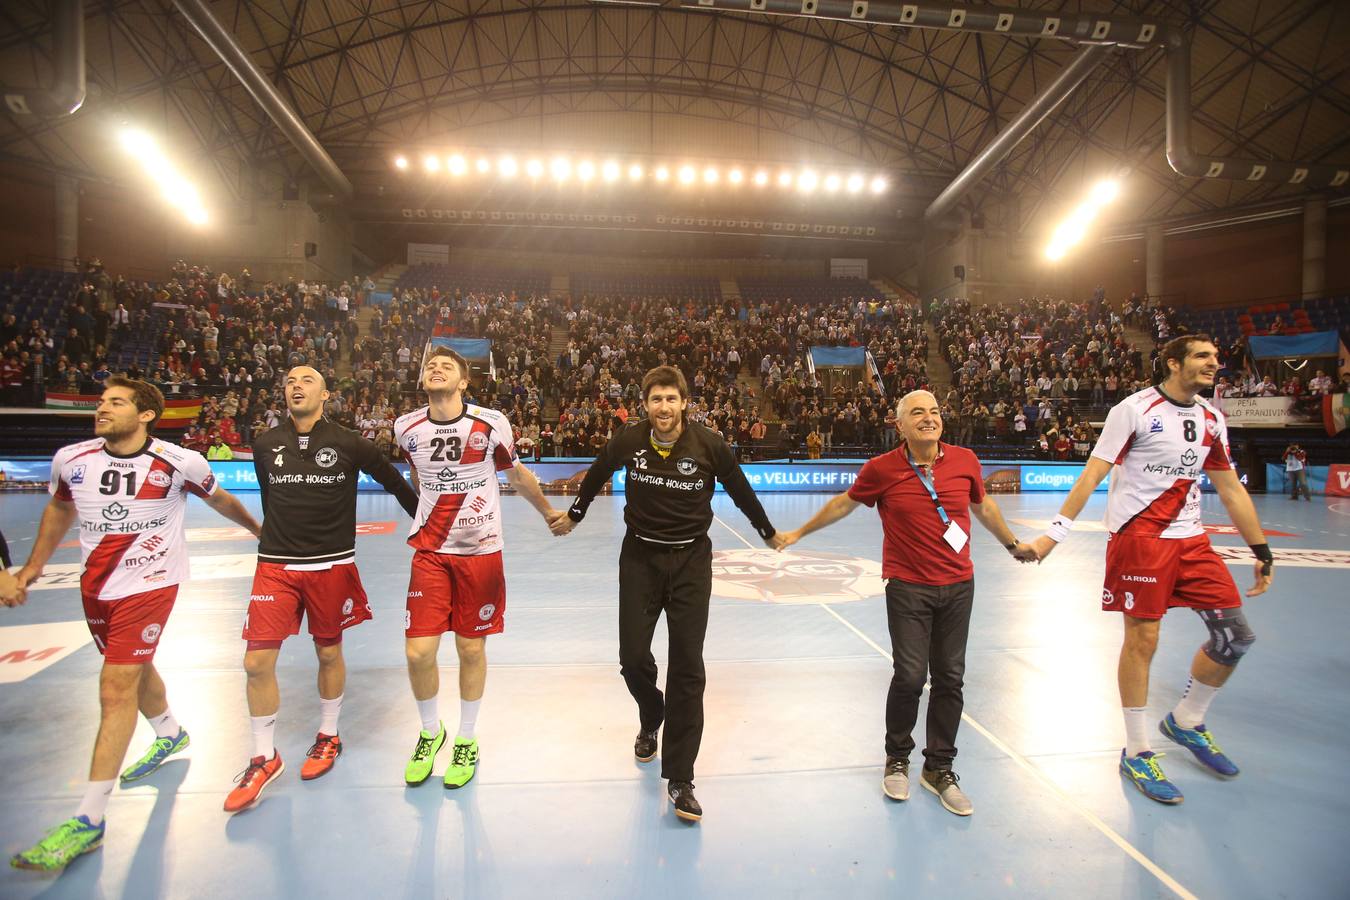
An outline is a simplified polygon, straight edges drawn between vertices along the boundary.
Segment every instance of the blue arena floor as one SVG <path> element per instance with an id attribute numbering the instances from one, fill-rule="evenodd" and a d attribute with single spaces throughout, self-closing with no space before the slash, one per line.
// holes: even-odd
<path id="1" fill-rule="evenodd" d="M 1272 592 L 1248 603 L 1258 643 L 1212 708 L 1209 725 L 1244 773 L 1232 783 L 1210 777 L 1177 748 L 1164 764 L 1187 798 L 1181 807 L 1160 807 L 1124 783 L 1115 769 L 1123 737 L 1115 679 L 1120 620 L 1098 610 L 1105 535 L 1083 527 L 1042 566 L 1020 567 L 981 529 L 973 537 L 978 581 L 957 772 L 976 807 L 971 819 L 953 817 L 918 785 L 907 803 L 890 802 L 879 790 L 889 642 L 879 587 L 880 523 L 867 508 L 797 545 L 789 559 L 742 551 L 762 546 L 731 502 L 719 496 L 712 540 L 722 554 L 708 635 L 707 725 L 696 777 L 705 820 L 690 827 L 672 817 L 656 764 L 641 766 L 631 756 L 637 715 L 617 671 L 616 574 L 622 498 L 600 497 L 573 536 L 555 540 L 521 499 L 506 497 L 507 633 L 489 640 L 489 681 L 478 727 L 483 762 L 465 790 L 403 786 L 402 770 L 419 728 L 403 665 L 402 612 L 410 554 L 401 537 L 407 520 L 390 497 L 363 494 L 358 517 L 371 525 L 357 553 L 376 619 L 348 633 L 343 757 L 323 780 L 301 783 L 298 768 L 318 723 L 313 652 L 306 638 L 287 641 L 279 668 L 283 698 L 277 741 L 289 769 L 256 809 L 231 818 L 220 807 L 250 751 L 239 634 L 252 570 L 251 542 L 224 532 L 193 532 L 194 581 L 185 585 L 156 659 L 193 746 L 144 782 L 113 794 L 105 847 L 54 876 L 0 869 L 0 897 L 764 897 L 1345 897 L 1343 834 L 1349 822 L 1350 668 L 1341 637 L 1350 632 L 1350 500 L 1255 498 L 1281 560 Z M 96 676 L 101 661 L 84 628 L 74 578 L 78 550 L 67 546 L 52 561 L 53 588 L 32 591 L 27 607 L 0 611 L 0 848 L 7 858 L 74 811 L 83 787 L 98 716 Z M 1181 609 L 1168 616 L 1153 670 L 1152 707 L 1160 718 L 1177 701 L 1202 625 Z M 25 559 L 46 496 L 0 495 L 0 520 L 17 558 Z M 1034 536 L 1063 500 L 1059 493 L 998 498 L 1019 535 Z M 776 526 L 796 528 L 826 496 L 764 495 Z M 443 645 L 442 716 L 452 730 L 458 717 L 453 647 Z M 230 528 L 197 500 L 190 503 L 189 529 Z M 1213 496 L 1204 498 L 1207 522 L 1229 521 Z M 131 746 L 137 756 L 152 738 L 143 721 Z M 1079 520 L 1100 520 L 1104 498 L 1096 497 Z M 1252 575 L 1246 562 L 1231 568 L 1244 591 Z M 1218 534 L 1216 546 L 1242 546 L 1239 537 Z"/>

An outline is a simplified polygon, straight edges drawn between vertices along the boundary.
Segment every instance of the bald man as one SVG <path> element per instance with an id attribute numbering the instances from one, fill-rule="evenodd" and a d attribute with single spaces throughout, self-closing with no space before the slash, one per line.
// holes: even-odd
<path id="1" fill-rule="evenodd" d="M 953 770 L 956 736 L 962 712 L 965 652 L 975 587 L 969 545 L 971 514 L 1020 562 L 1036 560 L 1035 550 L 1014 538 L 993 498 L 985 494 L 979 460 L 971 451 L 941 442 L 943 423 L 935 395 L 921 390 L 906 394 L 896 408 L 900 446 L 866 462 L 849 491 L 833 498 L 800 529 L 782 534 L 784 548 L 849 514 L 860 504 L 877 507 L 883 526 L 883 571 L 894 668 L 887 704 L 883 790 L 892 800 L 903 801 L 909 797 L 909 757 L 916 744 L 912 736 L 924 683 L 932 671 L 922 785 L 937 796 L 949 812 L 968 817 L 974 809 Z"/>
<path id="2" fill-rule="evenodd" d="M 302 764 L 301 779 L 312 780 L 330 771 L 343 748 L 338 726 L 346 675 L 341 643 L 344 631 L 372 617 L 355 562 L 356 499 L 359 476 L 363 470 L 397 498 L 410 517 L 417 513 L 418 495 L 373 443 L 323 417 L 322 412 L 329 395 L 322 375 L 309 366 L 297 366 L 287 373 L 284 390 L 289 419 L 254 440 L 254 466 L 261 494 L 264 517 L 254 580 L 242 636 L 248 642 L 244 660 L 254 745 L 250 760 L 224 804 L 225 811 L 235 813 L 257 804 L 263 790 L 285 769 L 273 740 L 280 700 L 275 668 L 282 641 L 298 633 L 302 620 L 307 620 L 319 664 L 318 685 L 321 713 L 318 733 Z"/>

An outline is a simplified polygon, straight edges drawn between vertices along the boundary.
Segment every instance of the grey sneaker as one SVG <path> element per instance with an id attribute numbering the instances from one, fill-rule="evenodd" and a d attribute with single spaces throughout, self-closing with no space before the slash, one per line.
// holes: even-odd
<path id="1" fill-rule="evenodd" d="M 959 777 L 949 769 L 932 770 L 925 767 L 921 775 L 921 782 L 924 787 L 939 797 L 942 804 L 949 812 L 962 816 L 970 816 L 973 811 L 973 804 L 958 786 Z"/>
<path id="2" fill-rule="evenodd" d="M 883 791 L 887 797 L 897 801 L 904 801 L 909 798 L 910 788 L 908 771 L 910 762 L 906 759 L 888 757 L 886 761 L 882 783 Z"/>

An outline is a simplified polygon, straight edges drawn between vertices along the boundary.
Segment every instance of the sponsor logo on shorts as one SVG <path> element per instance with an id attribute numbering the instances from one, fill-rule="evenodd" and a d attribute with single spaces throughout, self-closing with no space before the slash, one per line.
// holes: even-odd
<path id="1" fill-rule="evenodd" d="M 480 620 L 486 622 L 490 620 L 496 612 L 496 608 L 495 604 L 485 604 L 480 609 L 478 613 Z"/>
<path id="2" fill-rule="evenodd" d="M 1133 593 L 1127 591 L 1125 592 L 1124 609 L 1131 610 L 1134 608 L 1135 602 Z"/>
<path id="3" fill-rule="evenodd" d="M 342 608 L 342 615 L 349 616 L 352 612 L 354 604 L 352 598 L 348 597 L 344 602 Z"/>
<path id="4" fill-rule="evenodd" d="M 141 648 L 133 651 L 133 656 L 149 656 L 154 652 L 153 648 Z"/>
<path id="5" fill-rule="evenodd" d="M 329 468 L 336 464 L 338 460 L 338 455 L 335 449 L 328 447 L 324 447 L 317 451 L 314 458 L 317 465 L 324 468 Z"/>
<path id="6" fill-rule="evenodd" d="M 255 602 L 259 603 L 268 602 L 274 602 L 275 598 L 274 595 L 263 595 L 255 594 L 250 596 L 250 602 Z"/>
<path id="7" fill-rule="evenodd" d="M 114 502 L 102 509 L 102 516 L 107 520 L 111 522 L 118 522 L 126 519 L 129 514 L 130 510 L 118 502 Z"/>
<path id="8" fill-rule="evenodd" d="M 158 487 L 168 487 L 172 482 L 172 478 L 167 474 L 158 470 L 153 470 L 148 474 L 147 479 L 148 482 Z"/>
<path id="9" fill-rule="evenodd" d="M 105 619 L 101 618 L 87 618 L 86 622 L 90 625 L 103 625 L 107 624 Z"/>
<path id="10" fill-rule="evenodd" d="M 405 610 L 405 630 L 410 629 L 411 625 L 411 610 Z"/>
<path id="11" fill-rule="evenodd" d="M 406 595 L 410 599 L 419 598 L 423 597 L 423 591 L 411 591 Z"/>
<path id="12" fill-rule="evenodd" d="M 83 484 L 85 477 L 86 469 L 86 465 L 78 465 L 73 468 L 69 477 L 69 484 L 74 485 Z"/>
<path id="13" fill-rule="evenodd" d="M 1115 598 L 1112 592 L 1108 589 L 1103 589 L 1102 594 L 1102 605 L 1110 605 L 1115 602 Z"/>
<path id="14" fill-rule="evenodd" d="M 1121 576 L 1121 581 L 1154 584 L 1158 584 L 1157 577 L 1142 575 L 1131 575 L 1127 574 Z"/>
<path id="15" fill-rule="evenodd" d="M 488 439 L 486 435 L 481 432 L 474 432 L 468 437 L 467 445 L 469 449 L 477 451 L 485 450 L 488 445 Z"/>
<path id="16" fill-rule="evenodd" d="M 141 633 L 142 640 L 146 643 L 152 643 L 156 642 L 162 631 L 162 626 L 156 623 L 151 623 L 145 627 Z"/>

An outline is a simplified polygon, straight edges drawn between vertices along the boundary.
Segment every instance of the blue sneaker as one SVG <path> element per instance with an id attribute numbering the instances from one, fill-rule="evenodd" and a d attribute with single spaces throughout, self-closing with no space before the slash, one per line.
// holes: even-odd
<path id="1" fill-rule="evenodd" d="M 124 784 L 138 780 L 147 776 L 157 769 L 168 757 L 185 749 L 191 744 L 188 733 L 180 727 L 178 735 L 171 738 L 157 738 L 140 760 L 121 773 L 120 781 Z"/>
<path id="2" fill-rule="evenodd" d="M 1200 763 L 1217 775 L 1224 778 L 1235 778 L 1241 771 L 1221 750 L 1203 724 L 1194 729 L 1183 728 L 1175 720 L 1173 714 L 1169 713 L 1160 723 L 1159 730 L 1168 739 L 1189 750 Z"/>
<path id="3" fill-rule="evenodd" d="M 1122 749 L 1120 764 L 1120 771 L 1143 793 L 1151 799 L 1164 804 L 1180 804 L 1184 798 L 1177 787 L 1167 780 L 1158 762 L 1164 756 L 1148 750 L 1133 757 L 1127 757 Z"/>

